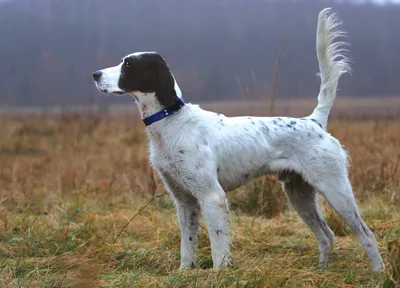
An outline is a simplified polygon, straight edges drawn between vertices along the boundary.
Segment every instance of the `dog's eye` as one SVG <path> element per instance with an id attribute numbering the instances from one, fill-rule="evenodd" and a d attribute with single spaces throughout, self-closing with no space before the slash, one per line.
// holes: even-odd
<path id="1" fill-rule="evenodd" d="M 126 67 L 130 67 L 131 65 L 131 63 L 126 61 L 124 64 Z"/>

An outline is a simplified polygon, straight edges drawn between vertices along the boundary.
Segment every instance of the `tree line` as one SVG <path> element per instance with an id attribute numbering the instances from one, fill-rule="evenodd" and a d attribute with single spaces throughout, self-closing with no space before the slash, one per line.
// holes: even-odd
<path id="1" fill-rule="evenodd" d="M 287 50 L 280 64 L 277 91 L 277 98 L 315 97 L 318 90 L 318 81 L 316 75 L 318 71 L 315 49 L 315 37 L 318 12 L 324 7 L 332 6 L 344 23 L 343 28 L 348 32 L 354 72 L 351 77 L 344 77 L 340 85 L 340 93 L 355 97 L 400 95 L 400 32 L 400 5 L 357 5 L 346 2 L 307 0 L 300 1 L 288 0 L 204 0 L 200 1 L 160 0 L 135 1 L 127 0 L 110 1 L 106 0 L 14 0 L 0 3 L 0 105 L 32 105 L 36 106 L 123 102 L 128 99 L 114 100 L 100 96 L 94 86 L 91 76 L 93 71 L 118 63 L 122 56 L 137 51 L 158 51 L 166 58 L 187 99 L 194 102 L 247 98 L 256 99 L 267 97 L 271 91 L 275 62 L 281 51 Z"/>

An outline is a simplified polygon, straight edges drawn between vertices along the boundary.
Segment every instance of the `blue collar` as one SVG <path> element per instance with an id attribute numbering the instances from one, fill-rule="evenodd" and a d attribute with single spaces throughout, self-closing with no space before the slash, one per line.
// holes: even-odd
<path id="1" fill-rule="evenodd" d="M 161 111 L 157 112 L 157 113 L 143 119 L 143 121 L 146 126 L 148 126 L 165 118 L 171 115 L 173 115 L 177 113 L 185 104 L 185 102 L 181 99 L 179 98 L 178 102 L 175 104 L 166 108 Z"/>

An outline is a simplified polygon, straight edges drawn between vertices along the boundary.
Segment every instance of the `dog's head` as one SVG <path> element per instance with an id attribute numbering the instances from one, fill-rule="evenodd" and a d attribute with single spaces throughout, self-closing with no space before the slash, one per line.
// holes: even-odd
<path id="1" fill-rule="evenodd" d="M 155 95 L 160 104 L 166 107 L 175 104 L 180 96 L 180 91 L 170 70 L 167 63 L 162 56 L 155 52 L 141 52 L 131 54 L 123 58 L 121 63 L 116 66 L 97 71 L 93 75 L 97 88 L 102 92 L 108 94 L 114 93 L 120 95 L 125 93 L 129 93 L 135 96 L 136 100 L 141 101 L 140 97 L 146 97 L 146 95 Z"/>

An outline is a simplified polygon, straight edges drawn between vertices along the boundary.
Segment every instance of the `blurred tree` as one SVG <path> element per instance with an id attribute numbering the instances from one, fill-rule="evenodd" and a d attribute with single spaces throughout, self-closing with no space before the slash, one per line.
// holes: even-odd
<path id="1" fill-rule="evenodd" d="M 315 34 L 318 11 L 327 6 L 332 6 L 344 23 L 344 29 L 349 32 L 354 71 L 353 77 L 344 77 L 340 85 L 342 93 L 353 96 L 400 95 L 400 68 L 400 34 L 397 30 L 400 25 L 400 5 L 354 5 L 354 1 L 341 3 L 329 0 L 281 0 L 277 1 L 249 0 L 204 0 L 200 1 L 160 0 L 145 1 L 67 0 L 14 0 L 0 3 L 0 34 L 2 38 L 0 49 L 0 102 L 21 105 L 83 104 L 106 100 L 98 95 L 91 78 L 92 72 L 104 67 L 116 64 L 124 55 L 137 51 L 155 50 L 164 55 L 181 84 L 186 99 L 193 101 L 204 101 L 241 98 L 241 92 L 237 85 L 236 78 L 248 86 L 250 96 L 254 98 L 268 95 L 268 91 L 262 92 L 273 79 L 275 61 L 287 37 L 290 37 L 290 46 L 279 70 L 277 98 L 296 97 L 314 97 L 318 89 L 318 82 L 315 75 L 318 70 L 315 52 Z M 251 71 L 258 77 L 257 84 L 253 83 Z M 131 101 L 126 98 L 112 101 Z"/>

